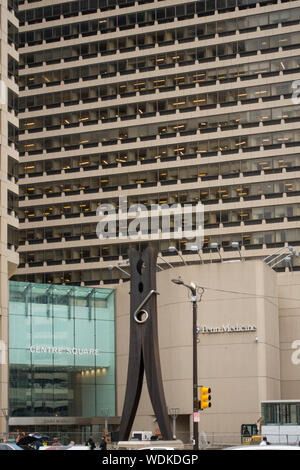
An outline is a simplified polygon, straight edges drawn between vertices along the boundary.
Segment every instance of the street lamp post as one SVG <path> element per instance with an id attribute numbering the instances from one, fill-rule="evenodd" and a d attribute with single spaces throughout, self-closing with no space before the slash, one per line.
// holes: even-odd
<path id="1" fill-rule="evenodd" d="M 179 408 L 170 408 L 170 410 L 169 410 L 173 420 L 173 439 L 176 439 L 176 420 L 179 412 Z"/>
<path id="2" fill-rule="evenodd" d="M 7 408 L 1 408 L 1 410 L 2 414 L 5 419 L 6 429 L 5 433 L 6 435 L 6 439 L 8 439 L 9 433 L 9 409 Z"/>
<path id="3" fill-rule="evenodd" d="M 194 445 L 194 450 L 198 450 L 199 448 L 198 423 L 195 419 L 194 413 L 198 411 L 198 382 L 197 359 L 197 293 L 195 285 L 192 283 L 189 285 L 185 284 L 180 277 L 177 279 L 173 279 L 172 282 L 178 285 L 182 285 L 188 288 L 191 292 L 191 299 L 193 306 L 193 423 Z"/>
<path id="4" fill-rule="evenodd" d="M 177 254 L 181 259 L 184 264 L 184 265 L 188 265 L 187 264 L 185 260 L 176 247 L 172 246 L 171 245 L 168 249 L 169 252 L 172 253 L 177 253 Z"/>
<path id="5" fill-rule="evenodd" d="M 111 271 L 115 268 L 127 275 L 129 278 L 130 276 L 130 274 L 126 271 L 120 267 L 120 264 L 116 265 L 108 265 L 108 269 Z"/>
<path id="6" fill-rule="evenodd" d="M 103 408 L 102 407 L 101 412 L 105 419 L 104 430 L 104 435 L 107 435 L 108 433 L 108 420 L 110 411 L 109 408 Z"/>

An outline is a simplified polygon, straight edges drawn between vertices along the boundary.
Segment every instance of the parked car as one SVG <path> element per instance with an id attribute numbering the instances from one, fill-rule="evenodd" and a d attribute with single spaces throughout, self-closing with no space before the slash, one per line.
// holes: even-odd
<path id="1" fill-rule="evenodd" d="M 44 442 L 48 442 L 50 437 L 35 433 L 31 433 L 21 437 L 17 443 L 23 450 L 34 450 L 36 449 L 36 445 L 38 441 Z"/>
<path id="2" fill-rule="evenodd" d="M 2 442 L 4 443 L 0 443 L 0 450 L 25 450 L 21 448 L 21 447 L 14 443 L 6 442 L 8 443 Z"/>
<path id="3" fill-rule="evenodd" d="M 39 451 L 40 450 L 55 450 L 53 451 L 60 450 L 66 451 L 73 450 L 90 450 L 90 447 L 82 445 L 69 445 L 65 446 L 61 445 L 60 446 L 50 445 L 52 446 L 40 447 Z"/>
<path id="4" fill-rule="evenodd" d="M 289 450 L 287 451 L 294 450 L 300 450 L 300 446 L 282 445 L 267 445 L 261 446 L 263 445 L 241 445 L 243 446 L 239 446 L 229 447 L 222 450 L 244 450 L 248 451 L 253 450 L 263 450 L 261 451 L 270 450 Z"/>
<path id="5" fill-rule="evenodd" d="M 74 445 L 72 446 L 65 450 L 90 450 L 91 450 L 89 446 L 79 445 Z"/>
<path id="6" fill-rule="evenodd" d="M 173 447 L 164 447 L 156 446 L 154 447 L 146 447 L 138 449 L 138 450 L 157 451 L 165 450 L 169 451 L 174 450 L 176 449 Z"/>

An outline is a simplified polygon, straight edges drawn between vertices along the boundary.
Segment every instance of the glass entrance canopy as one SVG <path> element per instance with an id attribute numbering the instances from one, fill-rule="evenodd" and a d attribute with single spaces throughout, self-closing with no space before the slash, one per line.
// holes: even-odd
<path id="1" fill-rule="evenodd" d="M 9 329 L 10 333 L 9 346 L 9 361 L 10 365 L 9 380 L 10 416 L 71 416 L 90 417 L 103 415 L 103 409 L 108 410 L 110 416 L 115 416 L 115 335 L 114 290 L 108 289 L 30 283 L 9 281 Z"/>

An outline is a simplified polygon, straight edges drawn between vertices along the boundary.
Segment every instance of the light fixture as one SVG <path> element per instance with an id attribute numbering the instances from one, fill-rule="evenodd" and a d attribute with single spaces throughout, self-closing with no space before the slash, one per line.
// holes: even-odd
<path id="1" fill-rule="evenodd" d="M 174 268 L 173 265 L 163 258 L 162 256 L 158 255 L 157 257 L 159 258 L 167 264 L 170 268 Z"/>
<path id="2" fill-rule="evenodd" d="M 199 257 L 202 264 L 204 264 L 204 262 L 200 254 L 199 247 L 197 245 L 193 245 L 190 247 L 191 251 L 192 251 L 197 253 Z"/>
<path id="3" fill-rule="evenodd" d="M 300 257 L 299 256 L 299 254 L 294 247 L 290 246 L 286 246 L 288 247 L 282 247 L 277 250 L 270 255 L 263 259 L 264 262 L 273 269 L 276 266 L 282 262 L 288 263 L 291 268 L 292 264 L 292 256 Z"/>
<path id="4" fill-rule="evenodd" d="M 239 242 L 234 242 L 236 241 L 232 242 L 232 248 L 237 249 L 238 249 L 241 260 L 243 259 L 242 256 L 240 248 L 240 246 Z"/>
<path id="5" fill-rule="evenodd" d="M 183 257 L 179 252 L 176 247 L 173 246 L 169 246 L 168 250 L 170 253 L 174 253 L 176 252 L 181 259 L 186 266 L 187 264 Z"/>
<path id="6" fill-rule="evenodd" d="M 183 285 L 184 283 L 181 277 L 179 275 L 178 279 L 172 279 L 172 282 L 175 284 L 179 285 Z"/>
<path id="7" fill-rule="evenodd" d="M 116 265 L 109 265 L 108 268 L 111 271 L 115 268 L 126 274 L 129 278 L 130 276 L 130 274 L 119 266 L 120 265 L 114 266 Z"/>
<path id="8" fill-rule="evenodd" d="M 292 270 L 292 256 L 290 255 L 288 256 L 286 256 L 278 261 L 274 264 L 272 265 L 272 269 L 273 268 L 282 262 L 283 262 L 287 265 L 289 265 Z"/>
<path id="9" fill-rule="evenodd" d="M 220 252 L 218 243 L 212 242 L 211 244 L 210 242 L 210 247 L 211 251 L 213 249 L 217 249 L 218 252 L 220 257 L 221 262 L 223 262 L 223 260 Z M 212 263 L 212 260 L 211 261 Z"/>
<path id="10" fill-rule="evenodd" d="M 290 269 L 290 271 L 293 271 L 292 258 L 291 254 L 290 256 L 285 257 L 283 261 L 287 267 L 288 266 Z"/>

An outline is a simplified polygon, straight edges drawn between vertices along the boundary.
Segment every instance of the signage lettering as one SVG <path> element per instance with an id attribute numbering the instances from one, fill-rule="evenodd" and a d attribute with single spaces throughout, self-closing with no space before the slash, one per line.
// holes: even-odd
<path id="1" fill-rule="evenodd" d="M 300 340 L 294 340 L 291 346 L 293 350 L 294 348 L 295 350 L 292 354 L 291 358 L 292 364 L 297 365 L 299 365 L 300 363 Z"/>
<path id="2" fill-rule="evenodd" d="M 88 355 L 97 356 L 99 355 L 99 351 L 98 349 L 88 348 L 80 348 L 72 347 L 74 348 L 66 347 L 44 346 L 35 346 L 33 345 L 29 347 L 30 352 L 40 354 L 40 353 L 57 354 L 78 355 Z"/>
<path id="3" fill-rule="evenodd" d="M 256 326 L 250 325 L 241 325 L 237 324 L 231 327 L 228 323 L 227 325 L 223 325 L 220 327 L 210 327 L 206 326 L 206 325 L 199 329 L 202 334 L 227 333 L 248 332 L 255 332 L 256 330 Z"/>

